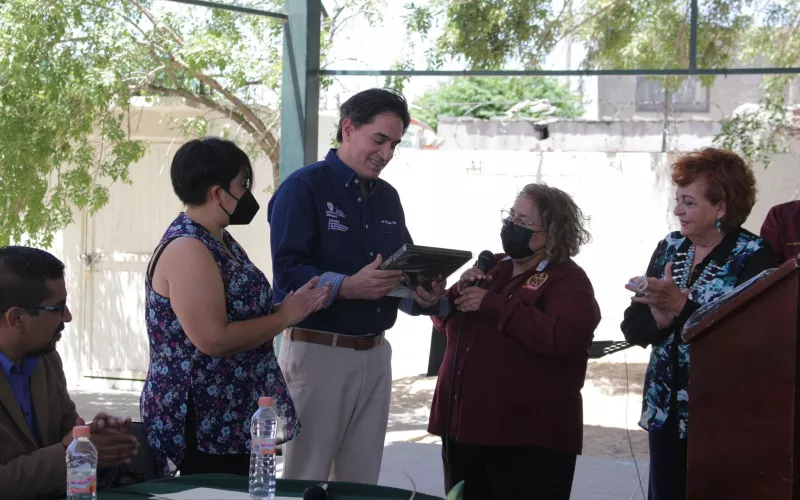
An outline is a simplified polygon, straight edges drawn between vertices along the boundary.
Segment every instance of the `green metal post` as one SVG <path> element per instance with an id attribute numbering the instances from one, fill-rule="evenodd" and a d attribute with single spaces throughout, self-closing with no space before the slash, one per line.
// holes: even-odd
<path id="1" fill-rule="evenodd" d="M 321 10 L 321 0 L 285 0 L 284 6 L 288 19 L 284 26 L 284 40 L 281 113 L 280 175 L 281 181 L 296 170 L 317 160 L 319 89 Z"/>
<path id="2" fill-rule="evenodd" d="M 281 97 L 280 168 L 280 180 L 282 181 L 293 172 L 317 160 L 318 140 L 318 121 L 320 78 L 319 74 L 320 60 L 321 0 L 285 0 L 284 8 L 289 20 L 284 24 L 284 34 L 283 67 Z M 279 351 L 282 336 L 278 335 L 273 343 L 277 355 Z"/>

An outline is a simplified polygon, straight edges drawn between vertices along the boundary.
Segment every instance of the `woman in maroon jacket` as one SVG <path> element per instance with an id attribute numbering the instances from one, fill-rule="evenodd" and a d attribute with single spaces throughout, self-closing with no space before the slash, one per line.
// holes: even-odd
<path id="1" fill-rule="evenodd" d="M 476 267 L 465 272 L 458 283 L 448 291 L 449 315 L 433 319 L 436 327 L 447 335 L 447 345 L 432 406 L 428 432 L 442 437 L 446 490 L 464 480 L 464 500 L 569 499 L 577 456 L 582 450 L 582 389 L 587 368 L 588 350 L 601 316 L 589 278 L 571 259 L 589 239 L 582 213 L 570 197 L 560 190 L 540 184 L 530 184 L 520 193 L 511 211 L 504 213 L 501 235 L 504 253 L 496 256 L 495 264 L 485 275 Z"/>

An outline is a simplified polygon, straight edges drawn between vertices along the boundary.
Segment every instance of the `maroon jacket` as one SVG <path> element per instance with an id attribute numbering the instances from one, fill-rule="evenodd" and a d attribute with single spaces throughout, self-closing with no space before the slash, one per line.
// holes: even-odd
<path id="1" fill-rule="evenodd" d="M 433 318 L 438 331 L 446 331 L 447 347 L 440 370 L 428 428 L 431 434 L 443 436 L 445 432 L 448 399 L 453 392 L 449 435 L 461 443 L 493 446 L 534 445 L 574 454 L 581 453 L 583 425 L 581 393 L 587 368 L 588 350 L 600 320 L 600 313 L 590 281 L 584 271 L 572 261 L 549 265 L 541 272 L 533 270 L 512 278 L 512 262 L 498 255 L 498 263 L 489 273 L 493 278 L 478 312 L 463 313 L 456 311 L 454 300 L 459 296 L 455 285 L 446 293 L 452 312 L 445 318 Z M 457 364 L 453 387 L 451 381 L 456 344 L 458 348 Z"/>
<path id="2" fill-rule="evenodd" d="M 781 262 L 796 258 L 800 251 L 800 201 L 794 201 L 774 206 L 771 208 L 762 226 L 760 236 L 765 239 L 781 258 Z"/>

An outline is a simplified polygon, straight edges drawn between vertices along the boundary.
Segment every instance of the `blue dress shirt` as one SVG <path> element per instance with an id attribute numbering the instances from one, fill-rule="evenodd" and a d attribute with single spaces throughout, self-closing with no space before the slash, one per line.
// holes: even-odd
<path id="1" fill-rule="evenodd" d="M 422 313 L 412 300 L 387 297 L 377 300 L 335 300 L 344 278 L 355 274 L 381 254 L 385 260 L 406 243 L 413 243 L 405 223 L 405 217 L 398 193 L 390 184 L 381 179 L 370 182 L 367 197 L 363 196 L 358 175 L 338 158 L 335 149 L 331 149 L 324 160 L 298 170 L 281 183 L 267 206 L 270 226 L 275 303 L 282 301 L 289 291 L 298 289 L 316 275 L 321 276 L 321 284 L 329 282 L 333 285 L 333 295 L 326 308 L 311 315 L 296 327 L 354 335 L 371 335 L 387 330 L 395 324 L 399 304 L 404 312 L 416 315 Z"/>
<path id="2" fill-rule="evenodd" d="M 0 366 L 7 379 L 12 391 L 18 402 L 21 410 L 32 433 L 38 446 L 42 446 L 32 402 L 29 379 L 40 360 L 40 356 L 28 357 L 24 358 L 19 367 L 2 353 L 0 353 Z"/>

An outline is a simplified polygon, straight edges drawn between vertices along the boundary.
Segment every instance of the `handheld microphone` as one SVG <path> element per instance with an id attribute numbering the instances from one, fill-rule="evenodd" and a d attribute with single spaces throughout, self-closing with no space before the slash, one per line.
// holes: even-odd
<path id="1" fill-rule="evenodd" d="M 493 252 L 489 250 L 485 250 L 480 253 L 475 265 L 481 272 L 485 274 L 494 266 L 495 262 L 495 256 Z M 467 286 L 475 286 L 482 280 L 475 280 Z"/>

